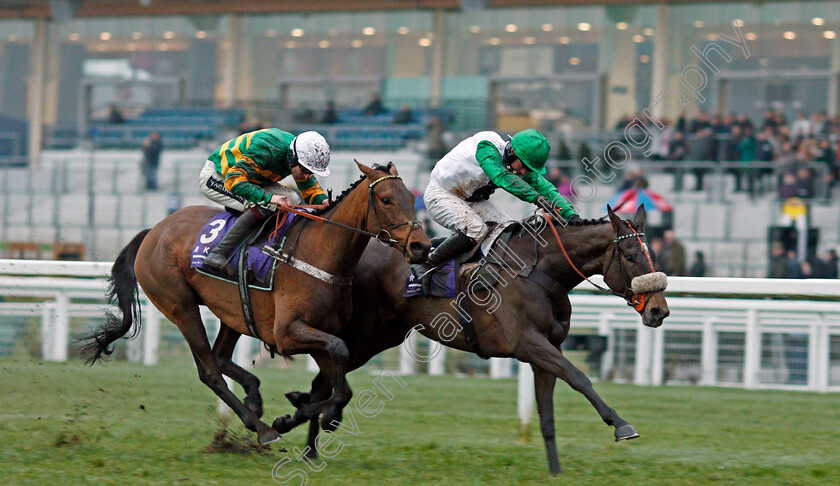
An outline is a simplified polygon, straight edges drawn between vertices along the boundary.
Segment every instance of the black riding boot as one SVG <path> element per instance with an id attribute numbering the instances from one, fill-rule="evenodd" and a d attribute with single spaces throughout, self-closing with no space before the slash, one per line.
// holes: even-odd
<path id="1" fill-rule="evenodd" d="M 254 228 L 262 222 L 269 212 L 261 208 L 253 207 L 243 212 L 231 228 L 222 239 L 206 257 L 203 263 L 207 266 L 221 271 L 231 276 L 236 272 L 228 264 L 229 257 L 230 252 L 243 240 L 252 232 Z"/>
<path id="2" fill-rule="evenodd" d="M 429 271 L 451 259 L 456 257 L 465 251 L 473 247 L 477 243 L 474 239 L 459 232 L 457 232 L 448 237 L 430 253 L 426 263 L 412 265 L 412 271 L 417 279 L 423 278 Z M 423 283 L 423 287 L 427 288 L 426 278 Z"/>

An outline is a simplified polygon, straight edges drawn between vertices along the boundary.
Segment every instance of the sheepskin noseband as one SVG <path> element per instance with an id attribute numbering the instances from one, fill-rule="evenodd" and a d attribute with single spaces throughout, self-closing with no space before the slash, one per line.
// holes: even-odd
<path id="1" fill-rule="evenodd" d="M 656 272 L 634 277 L 631 282 L 631 288 L 634 293 L 638 295 L 660 291 L 664 291 L 667 287 L 667 276 L 662 272 Z"/>

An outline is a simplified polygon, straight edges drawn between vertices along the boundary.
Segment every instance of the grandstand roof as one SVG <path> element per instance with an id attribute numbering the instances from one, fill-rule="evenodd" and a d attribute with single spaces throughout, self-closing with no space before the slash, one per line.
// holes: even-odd
<path id="1" fill-rule="evenodd" d="M 247 14 L 281 12 L 304 12 L 433 9 L 460 9 L 464 5 L 475 5 L 486 4 L 487 8 L 526 7 L 569 5 L 663 3 L 721 3 L 720 0 L 598 0 L 594 2 L 590 0 L 352 0 L 346 1 L 324 0 L 310 0 L 303 2 L 284 0 L 240 0 L 234 1 L 208 0 L 53 0 L 4 0 L 0 5 L 0 18 L 53 18 L 51 3 L 62 4 L 66 10 L 74 11 L 76 17 L 160 16 L 171 15 L 213 15 L 233 13 Z M 731 3 L 755 0 L 727 0 Z"/>

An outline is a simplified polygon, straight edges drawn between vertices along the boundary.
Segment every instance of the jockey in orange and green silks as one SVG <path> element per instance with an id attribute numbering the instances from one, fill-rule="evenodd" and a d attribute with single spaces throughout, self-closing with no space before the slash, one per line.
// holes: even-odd
<path id="1" fill-rule="evenodd" d="M 226 258 L 228 253 L 277 206 L 296 205 L 302 202 L 312 205 L 328 203 L 327 198 L 315 176 L 329 176 L 330 149 L 324 137 L 313 131 L 304 132 L 297 136 L 276 128 L 269 128 L 244 134 L 223 144 L 211 153 L 199 177 L 201 190 L 210 199 L 241 215 L 215 248 L 205 258 L 204 265 L 231 273 Z M 294 178 L 298 191 L 278 183 L 290 174 Z"/>
<path id="2" fill-rule="evenodd" d="M 223 144 L 211 153 L 207 160 L 214 162 L 215 171 L 224 177 L 224 186 L 226 190 L 252 203 L 266 205 L 270 203 L 271 195 L 264 188 L 272 186 L 293 173 L 292 142 L 296 140 L 294 135 L 276 128 L 270 128 L 244 134 Z M 294 173 L 294 180 L 305 204 L 321 204 L 328 198 L 310 170 L 308 174 Z"/>
<path id="3" fill-rule="evenodd" d="M 511 218 L 488 200 L 494 191 L 500 188 L 522 200 L 533 204 L 566 220 L 577 218 L 577 212 L 570 202 L 558 193 L 557 188 L 543 177 L 550 147 L 545 137 L 537 130 L 529 129 L 517 133 L 507 142 L 496 132 L 484 131 L 462 141 L 436 164 L 423 197 L 429 216 L 436 222 L 455 232 L 431 252 L 426 268 L 415 266 L 415 276 L 454 257 L 473 246 L 485 236 L 489 230 L 486 222 L 504 223 Z"/>

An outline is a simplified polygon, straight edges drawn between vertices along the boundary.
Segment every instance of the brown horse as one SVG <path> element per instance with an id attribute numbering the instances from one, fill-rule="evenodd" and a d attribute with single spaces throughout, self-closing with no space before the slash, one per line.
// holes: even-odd
<path id="1" fill-rule="evenodd" d="M 277 265 L 273 291 L 253 291 L 252 300 L 258 339 L 276 347 L 281 355 L 311 354 L 328 376 L 335 391 L 331 398 L 308 406 L 307 414 L 315 418 L 324 407 L 334 403 L 339 411 L 350 399 L 351 393 L 345 378 L 348 353 L 345 343 L 337 335 L 350 319 L 352 309 L 350 279 L 372 234 L 383 244 L 400 246 L 402 257 L 410 262 L 424 261 L 431 243 L 415 218 L 414 197 L 400 179 L 394 166 L 370 168 L 357 163 L 364 175 L 321 213 L 331 224 L 317 224 L 305 219 L 289 229 L 287 241 L 297 241 L 293 258 L 321 270 L 321 279 L 289 265 Z M 135 335 L 140 325 L 137 292 L 138 283 L 154 305 L 181 330 L 193 354 L 201 381 L 214 391 L 241 419 L 248 429 L 257 432 L 259 441 L 264 444 L 279 440 L 280 436 L 272 427 L 261 421 L 262 405 L 258 379 L 229 360 L 219 362 L 211 349 L 198 305 L 206 305 L 223 323 L 221 337 L 235 331 L 235 336 L 248 333 L 236 287 L 190 268 L 191 253 L 202 226 L 219 210 L 207 207 L 187 207 L 169 216 L 154 227 L 139 234 L 122 250 L 112 269 L 109 295 L 123 313 L 122 319 L 109 314 L 106 323 L 86 338 L 92 341 L 82 350 L 91 363 L 112 352 L 111 344 L 134 328 Z M 235 396 L 223 380 L 223 373 L 244 385 L 247 395 L 244 403 Z M 332 284 L 322 279 L 324 273 L 333 275 Z"/>
<path id="2" fill-rule="evenodd" d="M 494 292 L 476 292 L 472 299 L 471 316 L 479 348 L 484 355 L 496 357 L 513 357 L 532 366 L 535 376 L 535 390 L 542 434 L 552 475 L 561 472 L 555 439 L 553 394 L 556 378 L 562 379 L 588 399 L 605 423 L 613 427 L 616 441 L 639 437 L 637 430 L 606 404 L 594 390 L 589 379 L 564 356 L 560 348 L 570 329 L 571 308 L 568 293 L 587 277 L 600 273 L 612 292 L 623 297 L 636 308 L 646 326 L 657 328 L 670 313 L 664 295 L 664 275 L 653 273 L 655 255 L 647 247 L 643 233 L 645 213 L 641 206 L 631 222 L 621 220 L 608 208 L 609 224 L 603 220 L 578 221 L 556 230 L 543 221 L 512 237 L 505 261 L 514 274 L 519 265 L 516 258 L 535 267 L 528 277 L 512 277 L 503 266 L 499 271 L 508 284 L 497 283 Z M 403 298 L 403 288 L 411 267 L 374 245 L 369 245 L 357 268 L 353 288 L 353 318 L 340 334 L 350 349 L 349 369 L 356 369 L 383 350 L 399 345 L 413 328 L 432 340 L 463 351 L 474 352 L 454 306 L 457 301 L 447 298 Z M 320 373 L 313 382 L 311 395 L 294 392 L 286 395 L 297 407 L 330 395 L 329 376 Z M 217 348 L 228 353 L 219 359 L 228 361 L 238 335 L 228 332 L 218 337 Z M 307 420 L 307 415 L 299 412 L 274 424 L 282 432 Z M 319 424 L 312 419 L 308 444 L 310 455 L 317 455 L 315 445 Z M 328 418 L 340 420 L 340 413 Z M 330 430 L 338 424 L 328 422 Z"/>

